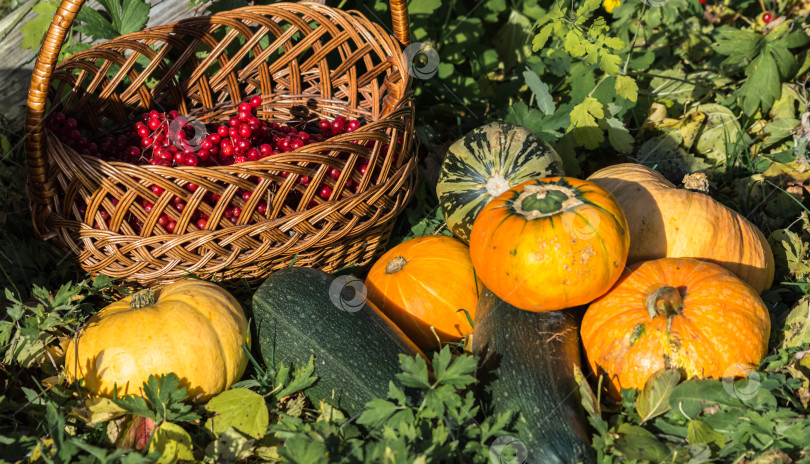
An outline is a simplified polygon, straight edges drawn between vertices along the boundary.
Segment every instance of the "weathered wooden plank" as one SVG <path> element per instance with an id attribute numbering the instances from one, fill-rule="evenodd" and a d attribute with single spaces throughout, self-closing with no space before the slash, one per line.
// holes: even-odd
<path id="1" fill-rule="evenodd" d="M 0 115 L 4 116 L 12 125 L 12 130 L 18 130 L 22 128 L 25 111 L 25 104 L 36 52 L 21 49 L 20 44 L 23 39 L 19 29 L 28 21 L 38 15 L 29 8 L 38 0 L 29 0 L 28 2 L 0 21 Z M 165 24 L 184 18 L 204 14 L 207 3 L 189 10 L 187 0 L 147 0 L 151 5 L 150 16 L 147 27 Z M 85 6 L 98 8 L 98 4 L 89 1 Z"/>

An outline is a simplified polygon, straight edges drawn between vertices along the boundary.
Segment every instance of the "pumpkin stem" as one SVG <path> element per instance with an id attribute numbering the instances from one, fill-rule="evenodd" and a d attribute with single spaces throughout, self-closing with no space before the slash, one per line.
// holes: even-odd
<path id="1" fill-rule="evenodd" d="M 669 317 L 680 315 L 684 305 L 683 300 L 677 288 L 668 286 L 664 286 L 649 294 L 646 300 L 646 308 L 651 317 L 654 318 L 660 314 Z"/>
<path id="2" fill-rule="evenodd" d="M 493 197 L 497 197 L 499 196 L 510 188 L 509 183 L 503 175 L 499 173 L 497 173 L 490 177 L 487 181 L 485 186 L 488 194 Z"/>
<path id="3" fill-rule="evenodd" d="M 585 203 L 577 197 L 575 191 L 571 188 L 555 184 L 539 184 L 535 183 L 524 186 L 523 190 L 513 202 L 513 207 L 515 211 L 523 216 L 527 220 L 550 216 L 557 214 L 574 207 Z"/>
<path id="4" fill-rule="evenodd" d="M 564 201 L 569 197 L 560 191 L 545 191 L 527 197 L 523 199 L 521 206 L 524 211 L 538 211 L 543 214 L 548 214 L 560 210 Z"/>
<path id="5" fill-rule="evenodd" d="M 135 310 L 150 306 L 155 304 L 155 298 L 153 289 L 148 288 L 135 293 L 132 297 L 130 304 L 130 309 Z"/>
<path id="6" fill-rule="evenodd" d="M 387 265 L 385 271 L 386 274 L 393 274 L 402 270 L 407 263 L 407 260 L 400 256 L 399 256 L 392 259 Z"/>

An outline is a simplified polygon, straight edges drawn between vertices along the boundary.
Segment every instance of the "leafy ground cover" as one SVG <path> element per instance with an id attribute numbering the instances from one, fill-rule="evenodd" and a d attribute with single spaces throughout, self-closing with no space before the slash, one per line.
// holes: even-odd
<path id="1" fill-rule="evenodd" d="M 563 158 L 567 175 L 584 177 L 600 166 L 631 160 L 655 167 L 677 184 L 688 172 L 707 172 L 711 195 L 745 215 L 769 237 L 777 262 L 776 284 L 762 295 L 772 313 L 770 356 L 747 379 L 684 381 L 676 371 L 662 371 L 642 392 L 626 391 L 620 404 L 594 396 L 593 377 L 582 378 L 580 394 L 592 427 L 593 444 L 600 462 L 755 463 L 809 463 L 810 343 L 810 176 L 810 100 L 807 87 L 810 64 L 808 1 L 625 0 L 556 2 L 535 0 L 483 0 L 474 8 L 464 1 L 414 0 L 410 2 L 414 40 L 422 45 L 414 63 L 422 176 L 416 195 L 397 225 L 393 243 L 415 236 L 447 232 L 435 195 L 435 174 L 444 148 L 470 129 L 497 118 L 528 127 L 553 145 Z M 359 417 L 347 417 L 327 404 L 308 405 L 298 393 L 319 375 L 313 366 L 264 366 L 254 361 L 241 383 L 203 407 L 187 405 L 175 377 L 163 377 L 143 386 L 149 403 L 135 397 L 84 402 L 76 389 L 58 383 L 61 340 L 72 335 L 90 313 L 130 290 L 103 277 L 91 280 L 54 246 L 34 239 L 25 198 L 22 134 L 5 132 L 0 122 L 0 281 L 5 289 L 0 330 L 0 460 L 44 462 L 145 462 L 151 460 L 342 462 L 513 462 L 514 447 L 491 444 L 510 433 L 510 417 L 481 417 L 472 389 L 475 360 L 455 344 L 433 354 L 433 379 L 422 360 L 402 359 L 402 373 L 386 398 L 375 399 Z M 145 22 L 148 8 L 135 0 L 101 2 L 112 15 L 86 13 L 70 47 L 72 51 Z M 341 5 L 387 23 L 387 3 L 344 0 Z M 27 44 L 36 47 L 48 21 L 37 19 L 23 28 Z M 427 390 L 422 404 L 409 404 L 402 393 L 404 386 Z M 251 287 L 232 281 L 227 286 L 249 307 Z M 241 0 L 221 0 L 208 7 L 213 11 L 246 5 Z M 48 19 L 57 2 L 41 2 L 35 11 Z M 214 413 L 229 419 L 211 424 Z M 12 4 L 0 1 L 0 14 Z"/>

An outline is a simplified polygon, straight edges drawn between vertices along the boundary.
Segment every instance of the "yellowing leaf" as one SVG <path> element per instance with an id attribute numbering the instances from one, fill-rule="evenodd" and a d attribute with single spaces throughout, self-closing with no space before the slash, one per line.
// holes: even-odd
<path id="1" fill-rule="evenodd" d="M 206 428 L 217 436 L 232 427 L 243 434 L 257 439 L 263 437 L 269 424 L 269 413 L 263 397 L 253 391 L 243 388 L 235 388 L 221 393 L 210 400 L 205 408 L 215 415 L 206 422 Z"/>
<path id="2" fill-rule="evenodd" d="M 600 52 L 599 68 L 609 74 L 613 75 L 619 73 L 621 64 L 621 58 L 618 56 L 610 53 L 603 48 Z"/>
<path id="3" fill-rule="evenodd" d="M 678 369 L 671 369 L 656 371 L 646 382 L 644 388 L 636 399 L 636 409 L 643 422 L 665 413 L 671 409 L 669 402 L 669 398 L 672 391 L 681 379 L 681 375 Z"/>
<path id="4" fill-rule="evenodd" d="M 162 456 L 155 462 L 158 464 L 173 464 L 180 460 L 193 460 L 193 447 L 191 438 L 185 430 L 178 425 L 168 422 L 164 422 L 156 430 L 149 447 L 149 453 L 157 452 Z"/>
<path id="5" fill-rule="evenodd" d="M 701 129 L 706 118 L 705 113 L 694 111 L 686 115 L 683 119 L 679 128 L 681 135 L 683 138 L 683 144 L 686 149 L 689 149 L 697 138 L 698 134 Z"/>
<path id="6" fill-rule="evenodd" d="M 103 397 L 88 398 L 83 405 L 75 407 L 71 410 L 70 414 L 80 418 L 90 425 L 108 421 L 125 415 L 126 411 L 111 400 Z"/>
<path id="7" fill-rule="evenodd" d="M 604 141 L 604 134 L 596 120 L 604 118 L 604 105 L 596 99 L 588 96 L 583 102 L 575 106 L 570 115 L 571 121 L 571 126 L 569 126 L 569 131 L 573 131 L 575 139 L 578 145 L 584 146 L 589 149 L 594 149 L 598 147 L 600 143 Z"/>
<path id="8" fill-rule="evenodd" d="M 622 75 L 617 75 L 614 87 L 617 94 L 621 97 L 636 103 L 638 96 L 638 87 L 634 78 Z"/>
<path id="9" fill-rule="evenodd" d="M 587 48 L 581 39 L 580 34 L 574 30 L 570 30 L 567 34 L 564 40 L 563 44 L 565 51 L 573 57 L 580 57 L 584 56 L 587 51 Z"/>
<path id="10" fill-rule="evenodd" d="M 725 445 L 726 436 L 717 432 L 704 422 L 699 420 L 690 420 L 687 432 L 687 440 L 690 445 L 703 444 L 708 444 L 712 443 L 721 448 Z"/>
<path id="11" fill-rule="evenodd" d="M 218 457 L 218 462 L 222 462 L 231 463 L 246 459 L 250 457 L 254 448 L 255 440 L 250 440 L 246 438 L 240 433 L 231 428 L 218 436 L 218 438 L 210 443 L 206 449 L 207 455 L 214 455 Z"/>
<path id="12" fill-rule="evenodd" d="M 624 48 L 625 44 L 622 40 L 616 37 L 607 37 L 604 42 L 605 46 L 606 46 L 615 50 L 619 50 L 623 48 Z"/>
<path id="13" fill-rule="evenodd" d="M 798 347 L 810 342 L 810 298 L 806 297 L 798 302 L 791 310 L 784 323 L 785 329 L 784 336 L 782 344 L 782 348 Z M 786 231 L 795 236 L 791 231 Z"/>
<path id="14" fill-rule="evenodd" d="M 552 32 L 553 26 L 552 24 L 548 24 L 543 26 L 534 38 L 532 42 L 532 48 L 535 52 L 543 48 L 549 39 Z"/>
<path id="15" fill-rule="evenodd" d="M 591 97 L 587 97 L 579 104 L 574 107 L 570 114 L 571 120 L 571 127 L 576 127 L 597 126 L 597 120 L 604 118 L 604 105 L 595 98 Z"/>

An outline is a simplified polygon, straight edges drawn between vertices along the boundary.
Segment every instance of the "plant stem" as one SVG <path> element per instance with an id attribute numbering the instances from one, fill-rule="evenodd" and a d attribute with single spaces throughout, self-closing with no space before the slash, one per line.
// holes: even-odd
<path id="1" fill-rule="evenodd" d="M 627 69 L 631 55 L 640 31 L 643 27 L 641 21 L 643 18 L 646 11 L 646 6 L 647 6 L 646 2 L 642 4 L 642 10 L 638 20 L 639 24 L 635 32 L 628 51 L 628 55 L 625 62 L 622 72 L 623 74 L 627 74 Z"/>

